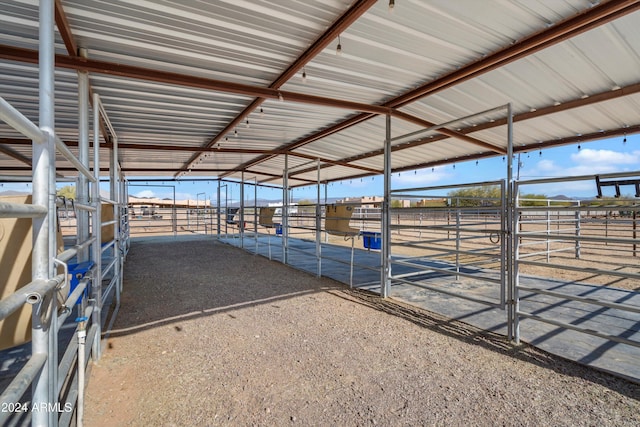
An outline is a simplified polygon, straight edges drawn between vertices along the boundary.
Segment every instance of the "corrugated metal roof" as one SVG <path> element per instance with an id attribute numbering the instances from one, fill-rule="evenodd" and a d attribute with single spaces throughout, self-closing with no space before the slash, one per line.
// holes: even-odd
<path id="1" fill-rule="evenodd" d="M 90 60 L 106 61 L 114 72 L 90 72 L 91 90 L 99 95 L 118 136 L 120 161 L 127 176 L 173 176 L 183 170 L 187 176 L 241 177 L 241 170 L 263 182 L 280 183 L 288 151 L 290 168 L 316 158 L 321 159 L 321 180 L 331 181 L 382 172 L 385 117 L 364 114 L 340 103 L 344 101 L 396 108 L 424 122 L 444 123 L 510 103 L 516 116 L 514 143 L 518 150 L 537 149 L 582 138 L 637 132 L 640 128 L 640 10 L 639 1 L 551 0 L 443 0 L 398 2 L 391 14 L 386 2 L 348 1 L 151 1 L 61 0 L 75 44 L 88 50 Z M 23 59 L 1 53 L 4 48 L 38 49 L 38 2 L 34 0 L 7 0 L 0 11 L 0 95 L 36 123 L 38 119 L 38 70 L 23 52 Z M 500 155 L 461 137 L 445 137 L 435 130 L 394 142 L 393 169 L 402 170 L 487 155 Z M 77 136 L 77 81 L 75 70 L 61 67 L 56 70 L 56 131 L 73 149 Z M 504 112 L 482 114 L 453 123 L 447 128 L 504 150 L 507 144 Z M 265 99 L 243 114 L 261 90 L 275 83 L 274 90 L 306 96 L 304 101 Z M 13 142 L 21 136 L 1 123 L 0 145 L 30 158 L 30 147 Z M 247 85 L 247 91 L 209 90 L 189 84 L 190 78 Z M 396 137 L 425 128 L 413 121 L 392 117 L 391 133 Z M 318 179 L 312 163 L 292 172 L 291 183 L 298 186 Z M 25 163 L 0 152 L 0 168 L 7 173 L 24 174 Z M 133 77 L 117 67 L 134 66 L 148 69 L 148 78 Z M 56 32 L 56 53 L 71 58 L 65 47 L 62 32 Z M 295 63 L 297 71 L 283 83 L 278 79 Z M 352 22 L 342 25 L 358 7 L 365 11 Z M 339 34 L 343 55 L 336 55 Z M 70 165 L 60 160 L 59 167 L 64 170 Z M 421 87 L 425 96 L 413 94 Z"/>

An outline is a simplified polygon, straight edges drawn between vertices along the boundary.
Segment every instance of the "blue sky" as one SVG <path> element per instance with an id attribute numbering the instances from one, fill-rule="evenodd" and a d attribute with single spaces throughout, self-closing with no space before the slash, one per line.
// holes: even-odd
<path id="1" fill-rule="evenodd" d="M 619 137 L 580 144 L 580 150 L 577 144 L 543 150 L 541 154 L 537 151 L 521 155 L 520 178 L 524 180 L 560 176 L 588 175 L 615 172 L 640 170 L 640 134 L 627 136 L 626 143 Z M 393 174 L 392 179 L 392 189 L 402 188 L 456 184 L 497 180 L 506 177 L 506 165 L 501 157 L 479 160 L 477 166 L 475 161 L 437 167 Z M 217 186 L 215 181 L 192 181 L 185 179 L 178 182 L 150 182 L 148 187 L 137 186 L 146 182 L 136 182 L 130 189 L 130 195 L 156 197 L 172 197 L 174 184 L 177 199 L 213 199 L 215 204 Z M 348 180 L 329 184 L 328 197 L 351 197 L 383 195 L 382 176 Z M 542 188 L 530 187 L 525 190 L 529 193 L 541 193 L 550 196 L 561 194 L 578 197 L 589 198 L 595 196 L 595 183 L 591 182 L 564 183 L 556 188 Z M 316 186 L 293 189 L 293 198 L 316 199 Z M 258 192 L 258 198 L 271 199 L 281 199 L 281 190 L 262 188 Z M 229 183 L 227 188 L 229 201 L 238 201 L 240 192 L 238 184 Z M 0 187 L 0 191 L 9 190 L 30 191 L 30 184 L 5 184 Z M 253 189 L 247 189 L 245 199 L 253 199 Z M 623 188 L 623 194 L 630 194 L 633 189 Z M 514 178 L 518 168 L 514 167 Z M 321 192 L 324 197 L 324 187 Z"/>
<path id="2" fill-rule="evenodd" d="M 563 176 L 575 176 L 640 170 L 640 134 L 627 136 L 627 142 L 623 143 L 623 137 L 585 143 L 577 144 L 543 150 L 541 154 L 537 151 L 521 155 L 520 177 L 522 180 Z M 437 185 L 445 185 L 498 180 L 506 177 L 506 164 L 501 157 L 479 160 L 477 166 L 475 161 L 438 167 L 392 174 L 392 189 Z M 382 176 L 341 181 L 329 184 L 328 197 L 350 197 L 383 195 L 383 183 Z M 562 194 L 569 196 L 589 198 L 595 196 L 595 182 L 564 183 L 556 188 L 543 188 L 529 187 L 525 190 L 529 193 L 541 193 L 551 196 Z M 176 185 L 177 198 L 196 198 L 197 193 L 206 191 L 207 199 L 216 197 L 216 182 L 194 182 L 187 179 Z M 315 200 L 317 192 L 315 185 L 293 189 L 293 198 Z M 129 192 L 134 195 L 160 196 L 168 194 L 165 189 L 135 187 Z M 259 189 L 257 198 L 272 199 L 280 199 L 282 191 L 275 189 Z M 235 202 L 239 199 L 239 185 L 228 184 L 228 199 Z M 253 189 L 247 189 L 245 199 L 253 199 Z M 633 189 L 623 189 L 623 193 L 631 193 Z M 514 166 L 514 178 L 518 168 Z M 320 192 L 324 198 L 324 186 Z"/>

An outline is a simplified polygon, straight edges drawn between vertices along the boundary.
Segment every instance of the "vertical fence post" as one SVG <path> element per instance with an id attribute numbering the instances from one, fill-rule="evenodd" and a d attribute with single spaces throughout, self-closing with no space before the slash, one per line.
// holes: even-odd
<path id="1" fill-rule="evenodd" d="M 55 180 L 55 151 L 54 130 L 55 126 L 54 91 L 54 0 L 40 0 L 39 7 L 39 115 L 40 128 L 46 136 L 46 141 L 41 144 L 34 144 L 32 168 L 33 180 L 33 189 L 32 204 L 47 207 L 47 216 L 33 219 L 32 279 L 48 280 L 54 273 L 53 260 L 56 244 L 54 223 L 55 213 L 55 182 L 51 189 L 52 176 Z M 32 404 L 39 408 L 57 401 L 55 374 L 57 370 L 57 354 L 53 354 L 53 346 L 51 342 L 57 338 L 51 319 L 58 314 L 55 309 L 56 297 L 49 302 L 45 299 L 32 307 L 32 354 L 43 354 L 47 356 L 46 362 L 32 383 Z M 32 411 L 32 425 L 57 425 L 57 415 L 46 411 Z"/>
<path id="2" fill-rule="evenodd" d="M 217 232 L 217 236 L 218 240 L 220 238 L 221 230 L 221 181 L 219 178 L 217 181 L 217 204 L 216 208 L 217 226 L 216 228 Z"/>
<path id="3" fill-rule="evenodd" d="M 580 206 L 581 208 L 581 203 L 578 199 L 577 204 L 577 208 L 575 214 L 575 220 L 576 224 L 575 229 L 576 240 L 575 245 L 575 258 L 579 259 L 581 256 L 581 244 L 580 240 L 581 230 L 581 213 Z"/>
<path id="4" fill-rule="evenodd" d="M 382 246 L 381 255 L 381 295 L 384 299 L 390 296 L 391 276 L 391 220 L 390 216 L 391 194 L 391 115 L 386 115 L 386 133 L 384 147 L 384 196 L 382 206 L 381 239 Z"/>
<path id="5" fill-rule="evenodd" d="M 515 337 L 516 343 L 519 339 L 513 328 L 517 329 L 517 318 L 516 313 L 518 309 L 516 282 L 514 271 L 517 265 L 517 255 L 513 255 L 517 248 L 517 242 L 515 241 L 514 234 L 517 229 L 516 223 L 517 211 L 517 187 L 513 179 L 513 115 L 512 106 L 509 102 L 507 105 L 507 118 L 508 122 L 507 137 L 507 186 L 506 235 L 507 239 L 506 246 L 506 252 L 507 258 L 506 262 L 507 272 L 507 293 L 508 307 L 507 311 L 508 321 L 508 337 L 511 341 Z"/>
<path id="6" fill-rule="evenodd" d="M 288 260 L 288 216 L 289 194 L 288 181 L 289 175 L 288 156 L 289 155 L 285 154 L 284 162 L 283 181 L 283 191 L 282 200 L 283 200 L 281 213 L 282 217 L 282 260 L 283 264 L 287 264 Z"/>
<path id="7" fill-rule="evenodd" d="M 93 170 L 96 181 L 92 188 L 92 200 L 95 207 L 92 220 L 92 233 L 96 240 L 92 246 L 93 250 L 92 253 L 95 269 L 95 276 L 92 296 L 94 307 L 92 314 L 92 322 L 97 328 L 94 340 L 92 344 L 92 353 L 94 360 L 99 360 L 101 352 L 101 341 L 102 325 L 101 318 L 102 296 L 102 266 L 101 257 L 102 253 L 101 249 L 102 237 L 101 227 L 102 223 L 101 212 L 100 183 L 100 119 L 99 106 L 100 100 L 98 94 L 94 93 L 93 98 L 93 153 L 94 157 L 93 164 Z"/>
<path id="8" fill-rule="evenodd" d="M 551 210 L 550 212 L 551 201 L 547 199 L 546 221 L 546 260 L 548 264 L 550 261 L 550 254 L 551 246 L 550 239 L 552 223 L 551 222 Z"/>
<path id="9" fill-rule="evenodd" d="M 461 228 L 461 207 L 456 210 L 456 239 L 455 244 L 456 252 L 455 256 L 456 268 L 456 280 L 459 280 L 460 264 L 460 250 Z"/>
<path id="10" fill-rule="evenodd" d="M 501 189 L 500 196 L 501 194 L 500 225 L 500 279 L 501 283 L 500 292 L 500 299 L 502 308 L 505 309 L 506 289 L 507 284 L 506 259 L 507 255 L 506 250 L 507 229 L 506 225 L 507 197 L 507 190 L 505 180 L 503 179 L 500 184 Z"/>
<path id="11" fill-rule="evenodd" d="M 317 161 L 317 171 L 316 198 L 317 200 L 315 212 L 316 247 L 317 269 L 317 276 L 321 278 L 322 272 L 322 265 L 321 228 L 321 164 L 319 158 Z"/>
<path id="12" fill-rule="evenodd" d="M 89 80 L 87 71 L 78 71 L 78 153 L 80 162 L 88 168 L 89 166 Z M 89 213 L 86 209 L 76 210 L 77 232 L 77 244 L 87 241 L 89 234 Z M 78 176 L 78 183 L 76 191 L 76 197 L 78 202 L 86 205 L 88 203 L 89 187 L 88 180 L 81 172 Z M 80 251 L 78 255 L 78 261 L 81 262 L 88 260 L 88 248 Z M 80 49 L 80 56 L 87 58 L 87 53 L 86 49 Z"/>
<path id="13" fill-rule="evenodd" d="M 634 241 L 632 251 L 634 257 L 637 257 L 637 245 L 635 242 L 637 238 L 637 231 L 636 233 L 637 227 L 637 210 L 635 209 L 633 210 L 632 219 L 633 217 L 632 224 L 632 228 L 633 232 L 632 233 L 632 237 Z"/>
<path id="14" fill-rule="evenodd" d="M 244 225 L 245 217 L 244 213 L 245 207 L 245 172 L 243 169 L 241 172 L 240 195 L 240 205 L 239 203 L 240 208 L 239 215 L 239 223 L 238 228 L 239 226 L 240 244 L 240 248 L 244 248 L 244 231 L 245 227 Z"/>
<path id="15" fill-rule="evenodd" d="M 326 215 L 326 207 L 328 200 L 328 184 L 329 183 L 325 182 L 324 189 L 324 203 L 323 203 L 325 207 L 325 217 Z M 325 235 L 325 243 L 328 243 L 329 239 L 328 237 L 328 233 L 325 232 L 324 237 Z"/>
<path id="16" fill-rule="evenodd" d="M 258 209 L 257 205 L 258 185 L 258 179 L 256 176 L 255 180 L 254 191 L 254 204 L 253 202 L 254 209 L 254 213 L 253 211 L 254 217 L 254 234 L 256 237 L 256 241 L 257 243 L 258 227 Z"/>
<path id="17" fill-rule="evenodd" d="M 177 235 L 177 215 L 176 200 L 176 196 L 175 185 L 174 185 L 172 190 L 173 194 L 172 215 L 171 213 L 172 218 L 173 232 L 174 237 L 178 236 Z"/>

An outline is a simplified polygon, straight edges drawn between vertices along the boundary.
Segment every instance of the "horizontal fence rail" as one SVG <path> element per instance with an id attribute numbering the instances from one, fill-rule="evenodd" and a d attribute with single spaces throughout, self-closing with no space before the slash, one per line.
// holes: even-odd
<path id="1" fill-rule="evenodd" d="M 628 184 L 640 183 L 640 172 L 521 181 L 515 183 L 515 193 L 524 193 L 535 185 L 536 191 L 556 188 L 560 182 L 564 185 L 592 183 L 594 198 L 579 200 L 537 200 L 517 199 L 514 229 L 517 246 L 515 257 L 515 292 L 519 302 L 516 311 L 516 340 L 520 338 L 521 319 L 528 319 L 635 347 L 640 347 L 640 339 L 633 337 L 633 331 L 622 332 L 625 336 L 611 334 L 598 323 L 598 316 L 558 318 L 551 303 L 547 309 L 534 308 L 531 302 L 538 300 L 536 295 L 549 297 L 561 304 L 601 307 L 596 311 L 602 316 L 613 316 L 631 324 L 640 322 L 640 306 L 630 302 L 611 300 L 611 296 L 624 292 L 625 298 L 636 301 L 633 295 L 640 286 L 637 252 L 637 222 L 640 205 L 633 185 L 629 187 L 631 196 L 623 197 L 619 191 L 608 199 L 603 197 L 602 184 L 609 182 Z M 576 293 L 577 288 L 567 285 L 550 288 L 543 286 L 543 282 L 536 286 L 526 284 L 540 275 L 550 277 L 571 277 L 571 283 L 580 284 L 581 293 Z M 583 313 L 582 308 L 574 313 Z"/>

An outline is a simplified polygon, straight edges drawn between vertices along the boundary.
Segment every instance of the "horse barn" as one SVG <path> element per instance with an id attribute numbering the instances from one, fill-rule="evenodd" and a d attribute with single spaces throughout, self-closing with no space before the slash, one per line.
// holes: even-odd
<path id="1" fill-rule="evenodd" d="M 19 183 L 29 193 L 0 195 L 0 425 L 461 425 L 640 425 L 640 269 L 637 230 L 640 166 L 637 148 L 625 169 L 539 178 L 519 177 L 519 158 L 559 147 L 606 140 L 633 145 L 640 130 L 640 1 L 604 0 L 215 0 L 4 0 L 0 6 L 0 182 L 3 190 Z M 493 159 L 503 170 L 494 181 L 479 180 L 471 174 L 453 185 L 419 179 L 422 172 L 474 161 L 481 167 Z M 341 181 L 379 181 L 378 194 L 339 200 L 331 193 Z M 132 201 L 128 192 L 145 181 L 174 187 L 173 200 Z M 211 199 L 176 201 L 175 184 L 209 180 Z M 590 191 L 590 198 L 530 199 L 527 194 L 555 195 L 579 186 Z M 298 204 L 296 189 L 313 188 L 314 200 Z M 257 195 L 268 189 L 280 203 L 263 204 Z M 72 198 L 56 195 L 62 184 L 76 188 Z M 400 185 L 399 175 L 416 174 L 412 185 Z"/>

